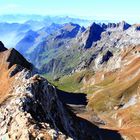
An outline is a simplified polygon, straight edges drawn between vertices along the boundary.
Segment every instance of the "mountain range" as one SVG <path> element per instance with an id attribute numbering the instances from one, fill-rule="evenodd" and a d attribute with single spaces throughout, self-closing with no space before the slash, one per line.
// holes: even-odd
<path id="1" fill-rule="evenodd" d="M 55 19 L 48 18 L 49 23 L 45 24 L 40 21 L 28 21 L 24 23 L 0 23 L 1 36 L 17 33 L 12 37 L 14 49 L 7 49 L 0 41 L 0 70 L 2 74 L 0 77 L 1 81 L 0 92 L 0 108 L 1 112 L 0 119 L 0 138 L 7 139 L 52 139 L 97 140 L 131 140 L 140 139 L 139 127 L 140 123 L 139 113 L 140 97 L 139 93 L 140 79 L 140 24 L 135 24 L 131 25 L 124 21 L 117 23 L 93 23 L 87 27 L 77 23 L 75 20 L 59 18 L 59 22 Z"/>

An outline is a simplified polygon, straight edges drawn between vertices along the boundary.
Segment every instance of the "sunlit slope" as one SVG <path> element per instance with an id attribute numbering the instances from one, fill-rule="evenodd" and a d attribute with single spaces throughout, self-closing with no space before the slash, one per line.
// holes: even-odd
<path id="1" fill-rule="evenodd" d="M 140 57 L 139 50 L 140 50 L 139 46 L 137 46 L 127 50 L 123 50 L 121 54 L 120 54 L 122 59 L 120 68 L 113 72 L 107 72 L 103 71 L 101 76 L 105 78 L 98 83 L 90 87 L 96 88 L 96 89 L 91 97 L 89 97 L 89 102 L 88 107 L 98 112 L 99 111 L 104 111 L 111 110 L 116 106 L 124 105 L 131 99 L 132 95 L 136 95 L 140 92 L 139 88 L 140 76 Z M 104 76 L 107 75 L 107 77 Z"/>

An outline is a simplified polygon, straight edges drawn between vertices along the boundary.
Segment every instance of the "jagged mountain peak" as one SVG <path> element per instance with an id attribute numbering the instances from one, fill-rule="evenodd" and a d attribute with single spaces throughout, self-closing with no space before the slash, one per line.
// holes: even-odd
<path id="1" fill-rule="evenodd" d="M 123 31 L 129 29 L 127 28 L 131 27 L 131 25 L 124 21 L 117 23 L 108 23 L 107 25 L 103 24 L 102 26 L 106 29 L 112 29 L 119 30 Z"/>
<path id="2" fill-rule="evenodd" d="M 117 27 L 123 30 L 127 30 L 130 26 L 131 28 L 131 25 L 124 21 L 117 23 Z"/>
<path id="3" fill-rule="evenodd" d="M 86 29 L 82 36 L 84 38 L 82 39 L 84 43 L 84 48 L 86 49 L 91 48 L 93 43 L 99 40 L 100 40 L 101 36 L 101 33 L 105 30 L 98 24 L 96 24 L 95 22 L 89 27 L 88 27 L 87 31 Z"/>
<path id="4" fill-rule="evenodd" d="M 7 53 L 7 62 L 9 62 L 9 64 L 8 68 L 10 68 L 14 65 L 16 64 L 22 66 L 24 68 L 31 69 L 32 66 L 31 63 L 28 62 L 16 49 L 12 48 L 8 50 Z"/>
<path id="5" fill-rule="evenodd" d="M 18 73 L 19 72 L 26 68 L 26 69 L 31 70 L 33 68 L 32 64 L 27 61 L 20 53 L 13 48 L 9 49 L 8 49 L 4 47 L 3 49 L 4 50 L 0 52 L 0 65 L 1 63 L 0 68 L 1 70 L 0 71 L 3 75 L 8 72 L 8 74 L 9 72 L 8 77 L 12 77 Z"/>
<path id="6" fill-rule="evenodd" d="M 104 31 L 103 30 L 103 28 L 98 24 L 94 22 L 90 25 L 92 26 L 89 26 L 90 33 L 91 32 L 92 32 L 95 31 L 93 32 L 100 30 Z"/>
<path id="7" fill-rule="evenodd" d="M 58 39 L 64 39 L 71 38 L 69 39 L 74 38 L 75 38 L 79 32 L 81 28 L 81 26 L 77 24 L 71 23 L 67 23 L 65 24 L 59 29 L 55 32 L 54 33 L 54 37 L 56 35 L 55 39 L 57 40 Z"/>

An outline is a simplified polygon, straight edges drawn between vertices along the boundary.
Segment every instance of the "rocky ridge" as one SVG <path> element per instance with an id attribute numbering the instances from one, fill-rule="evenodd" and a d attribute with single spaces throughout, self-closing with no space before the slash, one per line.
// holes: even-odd
<path id="1" fill-rule="evenodd" d="M 1 65 L 0 70 L 2 74 L 0 78 L 4 80 L 2 82 L 1 80 L 0 95 L 0 139 L 11 139 L 15 140 L 24 139 L 48 139 L 46 140 L 53 139 L 84 139 L 80 126 L 79 122 L 74 119 L 75 118 L 65 106 L 58 98 L 57 96 L 55 87 L 49 84 L 48 81 L 38 75 L 33 75 L 33 74 L 30 68 L 30 65 L 16 50 L 12 49 L 3 51 L 0 55 L 1 59 Z M 1 46 L 1 50 L 4 50 L 3 46 Z M 15 70 L 14 75 L 10 75 Z M 21 66 L 24 69 L 20 69 Z M 94 137 L 93 135 L 89 137 Z"/>
<path id="2" fill-rule="evenodd" d="M 103 138 L 109 140 L 113 134 L 117 137 L 115 138 L 120 138 L 119 134 L 116 132 L 100 129 L 96 126 L 83 119 L 76 116 L 60 99 L 57 94 L 57 89 L 53 86 L 45 79 L 37 74 L 33 73 L 30 63 L 25 60 L 15 49 L 6 50 L 0 53 L 0 73 L 1 71 L 0 80 L 1 78 L 0 94 L 0 139 L 13 140 L 31 140 L 35 139 L 36 140 L 40 139 L 45 140 L 50 140 L 54 139 L 61 140 L 83 140 L 87 139 L 92 140 L 99 140 Z M 3 50 L 3 46 L 1 46 L 0 49 Z M 14 71 L 14 74 L 10 74 Z"/>

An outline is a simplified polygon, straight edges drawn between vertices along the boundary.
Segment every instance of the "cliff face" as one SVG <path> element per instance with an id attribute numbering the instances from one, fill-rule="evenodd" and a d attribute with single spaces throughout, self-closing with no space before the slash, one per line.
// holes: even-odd
<path id="1" fill-rule="evenodd" d="M 95 23 L 94 23 L 89 27 L 90 28 L 86 30 L 83 36 L 87 37 L 83 40 L 87 39 L 86 40 L 84 44 L 84 48 L 87 49 L 91 48 L 93 44 L 94 43 L 101 39 L 101 33 L 104 31 L 102 27 Z"/>

